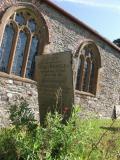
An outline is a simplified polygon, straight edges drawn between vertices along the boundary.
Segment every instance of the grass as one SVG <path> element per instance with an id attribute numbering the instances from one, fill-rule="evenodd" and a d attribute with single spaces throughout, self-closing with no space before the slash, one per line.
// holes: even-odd
<path id="1" fill-rule="evenodd" d="M 94 160 L 98 159 L 107 160 L 120 160 L 120 120 L 116 120 L 113 124 L 113 121 L 109 119 L 110 120 L 102 119 L 92 119 L 90 120 L 82 121 L 80 125 L 80 130 L 83 131 L 87 130 L 88 137 L 87 135 L 84 135 L 84 139 L 87 139 L 86 148 L 87 152 L 87 156 L 86 157 L 91 153 L 89 152 L 92 152 L 89 159 L 93 159 Z M 111 127 L 111 125 L 112 123 L 113 125 Z M 86 159 L 88 158 L 84 158 Z M 89 129 L 86 129 L 87 128 Z"/>
<path id="2" fill-rule="evenodd" d="M 72 116 L 66 124 L 61 123 L 64 117 L 56 112 L 54 114 L 48 113 L 46 120 L 46 125 L 44 128 L 35 122 L 34 117 L 30 110 L 25 103 L 22 103 L 21 106 L 12 106 L 11 115 L 10 117 L 12 121 L 12 128 L 5 128 L 0 130 L 0 160 L 59 160 L 120 160 L 120 120 L 113 121 L 109 119 L 98 119 L 92 118 L 94 119 L 81 120 L 78 116 L 79 110 L 75 108 L 73 111 Z"/>

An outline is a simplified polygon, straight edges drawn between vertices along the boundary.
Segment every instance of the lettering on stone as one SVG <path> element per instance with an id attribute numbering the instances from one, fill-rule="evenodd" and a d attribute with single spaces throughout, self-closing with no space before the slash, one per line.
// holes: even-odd
<path id="1" fill-rule="evenodd" d="M 72 107 L 74 100 L 73 83 L 72 64 L 72 54 L 67 52 L 65 53 L 61 53 L 49 54 L 43 55 L 36 57 L 36 74 L 38 86 L 38 97 L 40 112 L 40 122 L 43 123 L 45 123 L 44 122 L 47 112 L 52 111 L 50 112 L 54 112 L 56 110 L 64 116 L 64 120 L 67 120 L 69 117 L 71 113 Z"/>

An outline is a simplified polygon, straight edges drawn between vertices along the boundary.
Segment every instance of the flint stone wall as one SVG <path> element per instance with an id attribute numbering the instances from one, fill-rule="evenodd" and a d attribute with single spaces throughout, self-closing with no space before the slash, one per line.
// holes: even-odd
<path id="1" fill-rule="evenodd" d="M 38 102 L 37 97 L 38 97 L 36 89 L 36 85 L 34 84 L 27 83 L 14 80 L 6 78 L 0 78 L 0 127 L 3 127 L 9 124 L 10 122 L 8 118 L 9 118 L 9 107 L 14 104 L 20 104 L 21 101 L 26 100 L 29 104 L 29 108 L 35 113 L 35 117 L 38 121 L 39 119 Z"/>
<path id="2" fill-rule="evenodd" d="M 79 92 L 75 93 L 75 103 L 80 104 L 83 110 L 82 115 L 85 113 L 96 115 L 100 117 L 110 117 L 112 113 L 113 107 L 114 105 L 118 105 L 120 102 L 120 94 L 119 96 L 120 90 L 120 52 L 113 48 L 108 44 L 88 30 L 83 27 L 76 24 L 60 13 L 56 10 L 44 3 L 40 4 L 40 1 L 34 0 L 30 2 L 32 2 L 39 10 L 42 14 L 47 24 L 49 31 L 49 36 L 50 44 L 45 47 L 44 52 L 48 54 L 58 52 L 62 52 L 66 51 L 71 50 L 74 55 L 81 42 L 85 41 L 89 39 L 93 40 L 97 45 L 99 49 L 101 57 L 101 67 L 99 71 L 99 75 L 98 79 L 96 95 L 82 94 Z M 36 84 L 29 84 L 24 82 L 20 82 L 15 80 L 11 80 L 8 78 L 0 78 L 0 91 L 1 89 L 0 96 L 0 126 L 3 126 L 8 123 L 6 111 L 7 111 L 7 103 L 13 103 L 17 100 L 18 102 L 23 97 L 28 100 L 29 104 L 33 109 L 37 116 L 38 114 L 38 104 Z M 3 12 L 3 10 L 0 11 Z"/>
<path id="3" fill-rule="evenodd" d="M 108 44 L 92 33 L 81 26 L 79 26 L 70 20 L 59 13 L 55 10 L 44 4 L 45 5 L 41 5 L 40 9 L 48 25 L 50 37 L 50 45 L 47 46 L 46 51 L 50 53 L 54 51 L 55 52 L 61 52 L 65 50 L 72 50 L 73 54 L 75 53 L 81 42 L 85 41 L 89 39 L 94 41 L 97 45 L 99 49 L 101 57 L 101 68 L 99 69 L 99 73 L 97 86 L 97 90 L 96 95 L 82 94 L 79 92 L 75 92 L 75 103 L 81 105 L 82 109 L 84 110 L 82 113 L 94 115 L 96 115 L 100 117 L 111 117 L 114 105 L 116 105 L 120 103 L 120 94 L 119 96 L 120 90 L 120 52 L 113 48 Z"/>

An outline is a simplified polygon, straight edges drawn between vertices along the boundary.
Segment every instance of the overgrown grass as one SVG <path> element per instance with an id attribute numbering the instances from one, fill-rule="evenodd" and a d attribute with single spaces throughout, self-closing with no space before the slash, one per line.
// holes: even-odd
<path id="1" fill-rule="evenodd" d="M 78 116 L 79 111 L 78 107 L 74 108 L 72 115 L 67 124 L 61 123 L 63 118 L 62 115 L 58 114 L 56 111 L 54 115 L 49 113 L 46 120 L 46 127 L 39 126 L 34 119 L 33 115 L 30 110 L 24 102 L 19 106 L 12 106 L 12 109 L 10 110 L 11 114 L 12 125 L 11 128 L 7 128 L 1 129 L 0 134 L 0 160 L 120 160 L 120 121 L 118 120 L 115 121 L 102 119 L 95 119 L 81 120 Z"/>

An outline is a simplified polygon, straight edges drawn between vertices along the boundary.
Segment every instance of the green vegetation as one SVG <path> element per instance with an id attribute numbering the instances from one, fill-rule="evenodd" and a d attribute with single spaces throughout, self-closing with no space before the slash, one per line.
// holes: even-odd
<path id="1" fill-rule="evenodd" d="M 72 115 L 67 124 L 62 124 L 62 115 L 58 114 L 56 111 L 54 115 L 48 113 L 46 120 L 45 127 L 39 126 L 35 120 L 34 121 L 34 116 L 28 106 L 24 101 L 20 106 L 15 105 L 10 107 L 10 116 L 12 123 L 11 128 L 5 128 L 1 129 L 0 134 L 0 160 L 120 160 L 120 121 L 105 120 L 93 119 L 84 120 L 80 120 L 79 116 L 79 111 L 78 106 L 74 108 Z"/>

